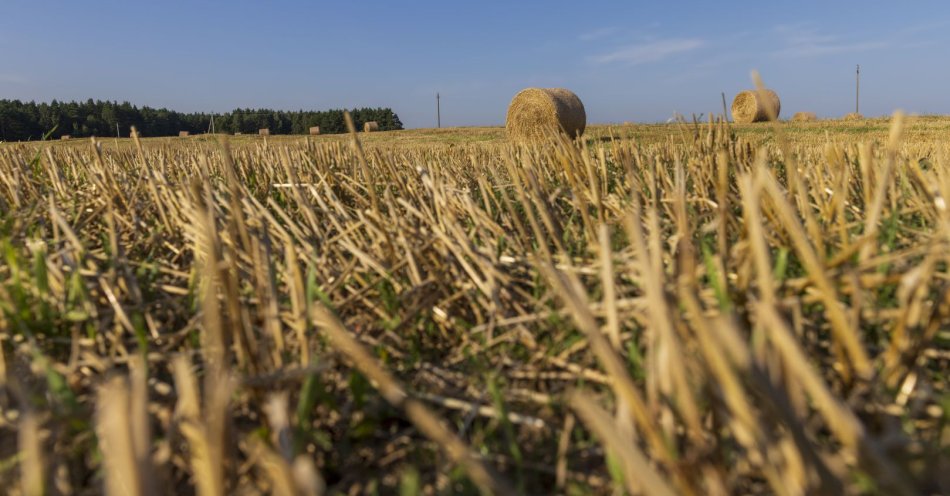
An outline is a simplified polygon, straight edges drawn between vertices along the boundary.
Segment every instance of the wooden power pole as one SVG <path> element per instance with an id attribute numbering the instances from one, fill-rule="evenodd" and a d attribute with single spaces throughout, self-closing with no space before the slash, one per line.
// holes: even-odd
<path id="1" fill-rule="evenodd" d="M 729 120 L 728 109 L 726 101 L 725 93 L 721 91 L 722 102 L 724 114 L 723 112 L 723 120 L 726 122 L 730 121 Z"/>
<path id="2" fill-rule="evenodd" d="M 440 106 L 440 95 L 437 91 L 437 128 L 441 128 Z"/>
<path id="3" fill-rule="evenodd" d="M 857 65 L 856 70 L 856 102 L 855 113 L 859 113 L 859 101 L 860 79 L 860 65 Z"/>

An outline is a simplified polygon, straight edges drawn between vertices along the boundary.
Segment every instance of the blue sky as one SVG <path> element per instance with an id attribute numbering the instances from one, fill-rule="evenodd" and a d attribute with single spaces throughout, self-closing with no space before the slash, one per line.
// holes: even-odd
<path id="1" fill-rule="evenodd" d="M 756 68 L 782 98 L 782 116 L 805 109 L 830 118 L 854 110 L 854 64 L 862 67 L 861 111 L 867 115 L 884 115 L 899 108 L 917 113 L 950 113 L 950 66 L 944 58 L 950 48 L 950 3 L 943 1 L 891 1 L 711 2 L 441 1 L 387 2 L 372 0 L 322 2 L 298 0 L 182 2 L 0 0 L 0 97 L 41 101 L 98 98 L 191 111 L 225 111 L 238 107 L 317 109 L 363 106 L 391 106 L 408 127 L 435 127 L 435 92 L 442 93 L 442 126 L 503 124 L 506 106 L 516 91 L 528 86 L 569 87 L 582 98 L 591 123 L 662 122 L 677 112 L 688 115 L 721 111 L 720 91 L 730 95 L 751 86 L 749 71 Z"/>

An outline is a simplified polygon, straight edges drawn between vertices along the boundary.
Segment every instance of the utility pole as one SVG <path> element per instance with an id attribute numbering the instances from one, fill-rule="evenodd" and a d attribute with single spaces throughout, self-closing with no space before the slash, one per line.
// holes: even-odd
<path id="1" fill-rule="evenodd" d="M 725 94 L 724 92 L 721 92 L 722 102 L 724 114 L 723 112 L 723 120 L 728 123 L 728 113 Z"/>
<path id="2" fill-rule="evenodd" d="M 441 128 L 440 106 L 440 95 L 437 91 L 437 128 Z"/>
<path id="3" fill-rule="evenodd" d="M 856 70 L 856 102 L 855 113 L 859 113 L 859 101 L 860 79 L 860 65 L 857 65 Z"/>
<path id="4" fill-rule="evenodd" d="M 116 126 L 117 138 L 120 138 L 120 131 L 118 122 L 116 122 Z"/>

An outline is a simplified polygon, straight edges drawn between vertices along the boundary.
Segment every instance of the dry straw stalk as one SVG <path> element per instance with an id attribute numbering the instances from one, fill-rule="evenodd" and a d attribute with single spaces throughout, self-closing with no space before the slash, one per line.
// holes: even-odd
<path id="1" fill-rule="evenodd" d="M 508 108 L 506 120 L 506 131 L 509 137 L 518 140 L 526 139 L 530 140 L 543 138 L 560 131 L 572 138 L 580 136 L 584 133 L 586 126 L 586 112 L 583 104 L 576 94 L 564 88 L 528 88 L 519 92 L 513 99 Z"/>

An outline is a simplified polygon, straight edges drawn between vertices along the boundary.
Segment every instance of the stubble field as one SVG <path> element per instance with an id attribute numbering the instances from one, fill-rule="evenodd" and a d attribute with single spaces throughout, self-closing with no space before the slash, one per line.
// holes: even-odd
<path id="1" fill-rule="evenodd" d="M 938 494 L 948 492 L 950 313 L 949 118 L 899 118 L 735 126 L 708 122 L 592 127 L 579 143 L 556 138 L 530 145 L 510 144 L 501 128 L 426 130 L 315 137 L 194 137 L 0 144 L 0 486 L 16 494 L 623 494 Z"/>

